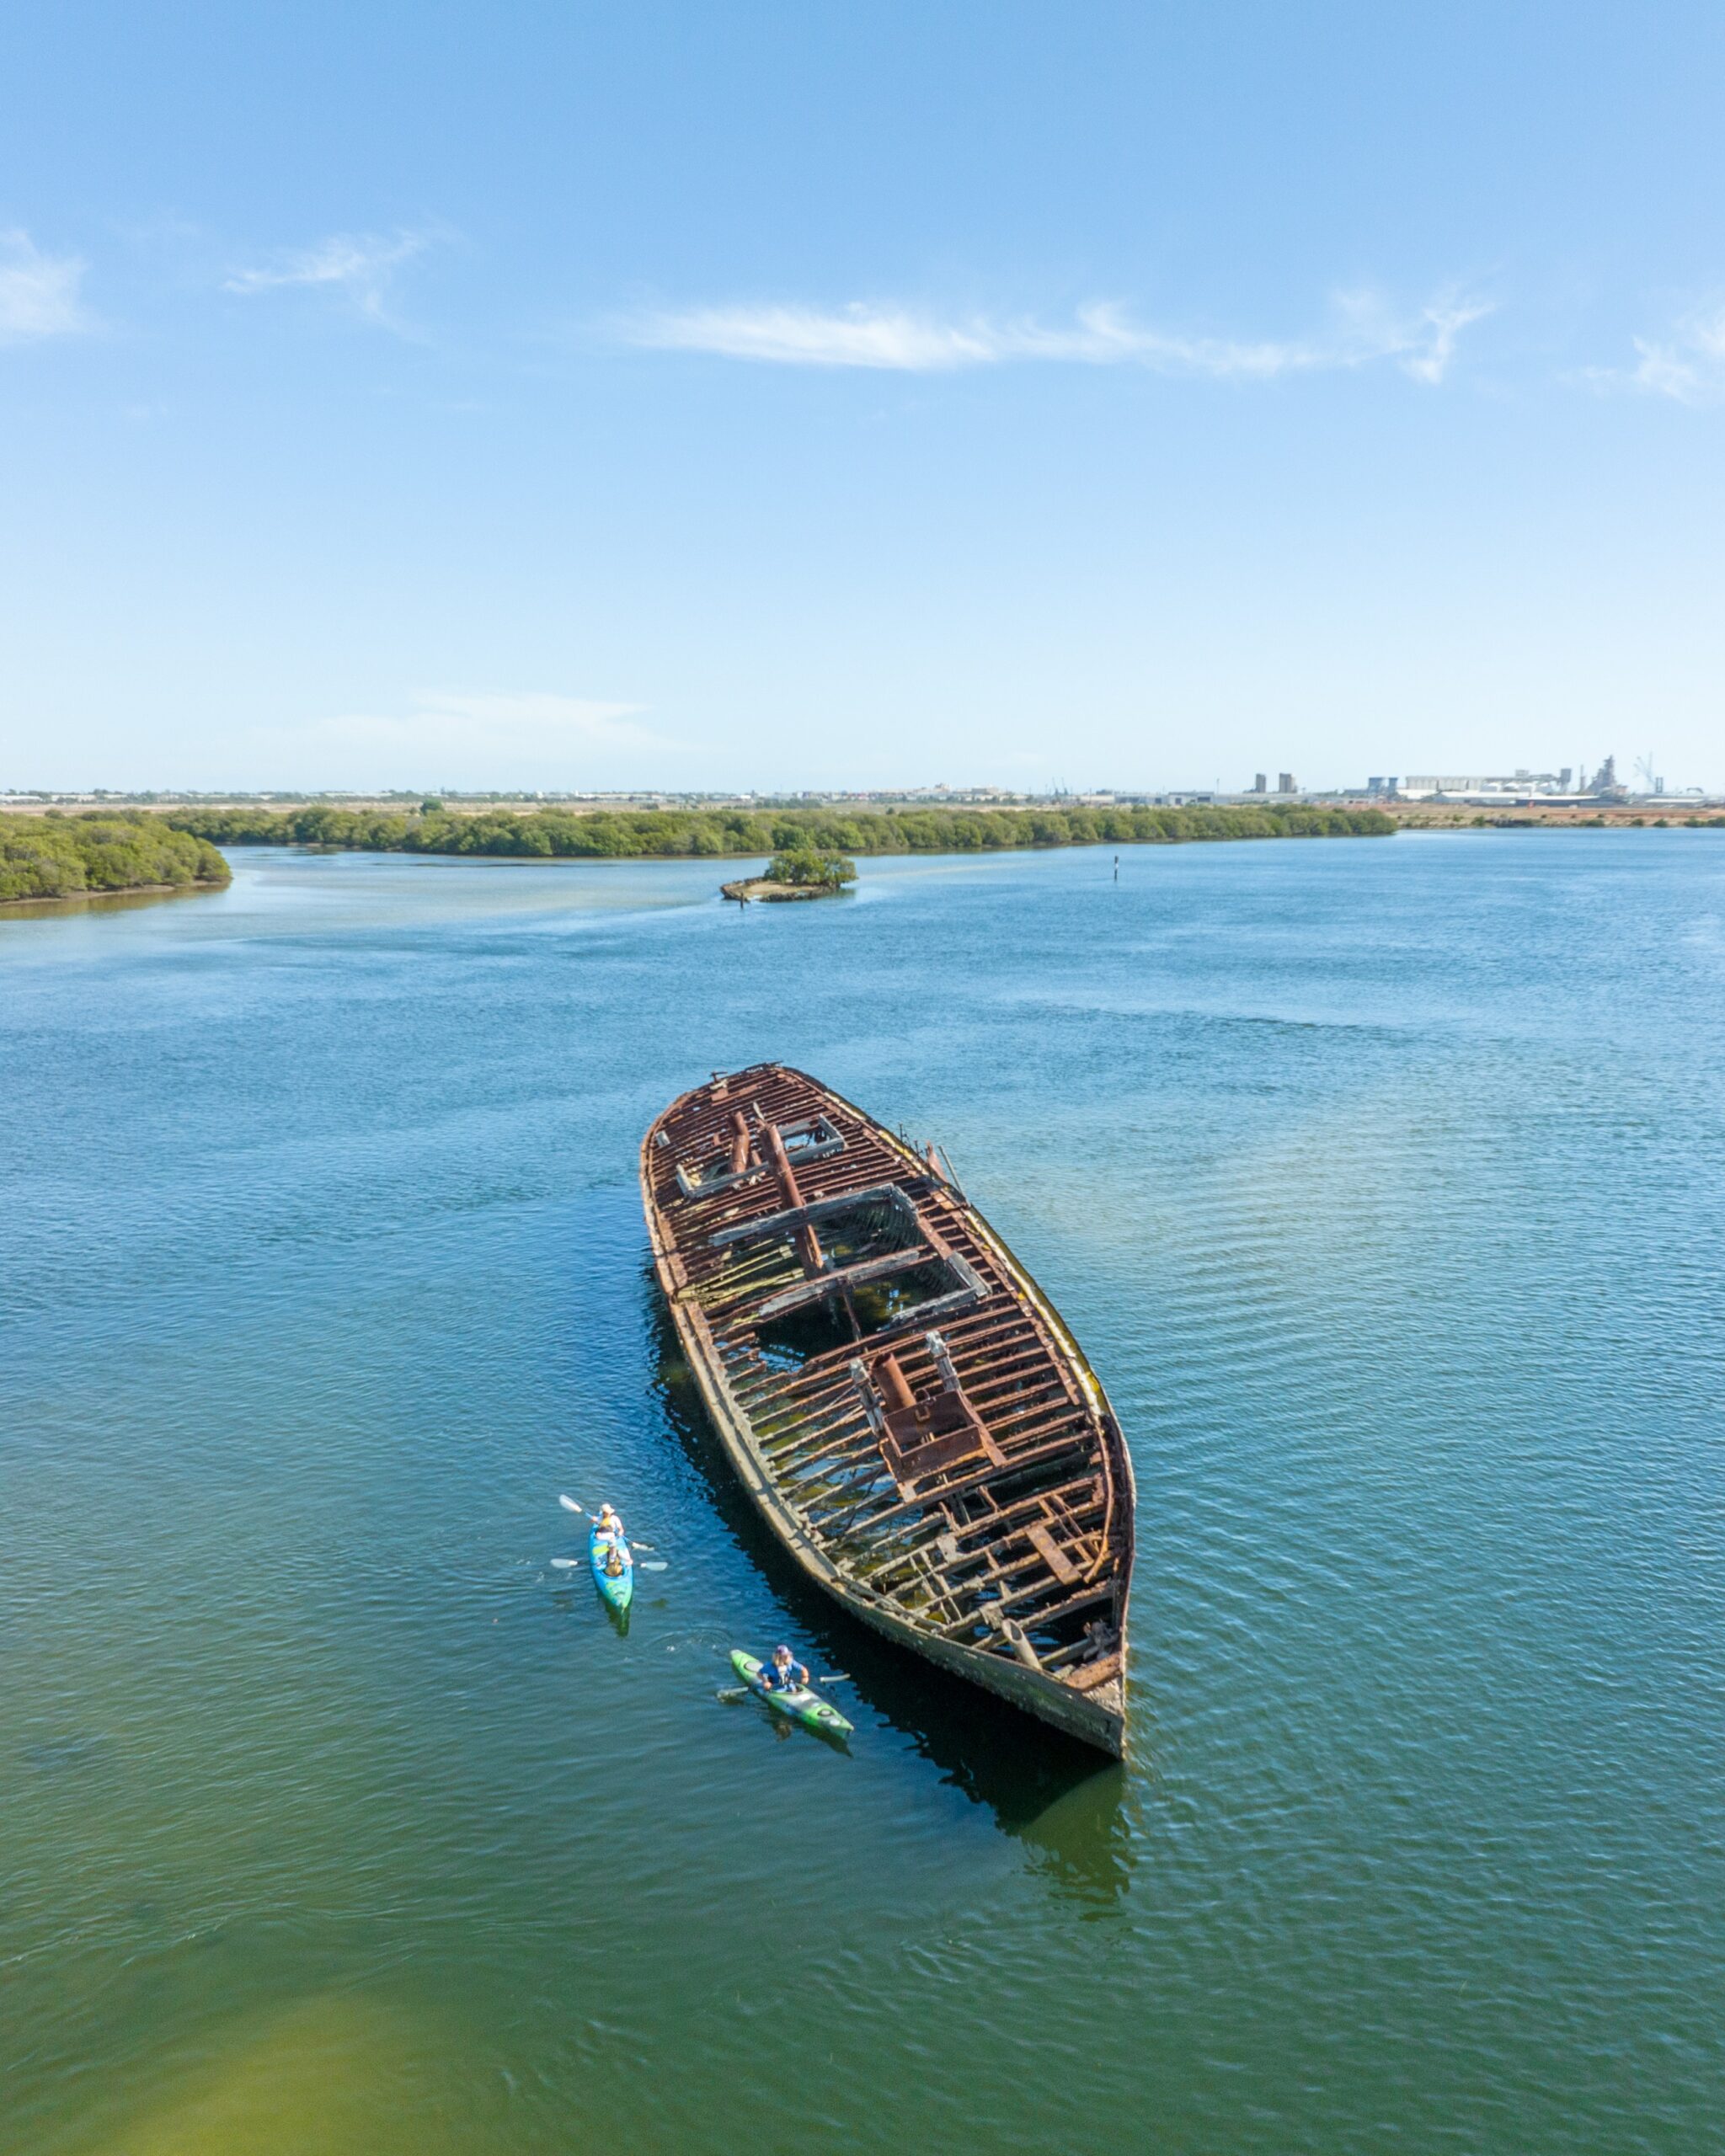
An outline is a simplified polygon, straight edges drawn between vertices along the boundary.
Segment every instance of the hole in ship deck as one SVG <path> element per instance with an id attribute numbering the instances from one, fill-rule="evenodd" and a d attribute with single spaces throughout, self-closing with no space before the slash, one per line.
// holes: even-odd
<path id="1" fill-rule="evenodd" d="M 886 1280 L 834 1291 L 796 1310 L 756 1325 L 756 1349 L 763 1361 L 777 1369 L 791 1370 L 832 1351 L 862 1342 L 908 1321 L 925 1305 L 945 1300 L 959 1284 L 951 1267 L 937 1257 L 931 1257 L 922 1266 Z M 846 1301 L 857 1321 L 852 1326 Z"/>

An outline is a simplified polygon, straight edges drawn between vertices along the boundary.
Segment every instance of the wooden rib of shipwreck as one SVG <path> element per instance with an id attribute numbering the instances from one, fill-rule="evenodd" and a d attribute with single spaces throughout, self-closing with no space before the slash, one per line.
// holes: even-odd
<path id="1" fill-rule="evenodd" d="M 926 1158 L 806 1074 L 772 1063 L 715 1079 L 676 1100 L 649 1130 L 642 1149 L 643 1194 L 658 1275 L 703 1401 L 745 1490 L 802 1569 L 855 1614 L 888 1636 L 1113 1755 L 1124 1752 L 1127 1603 L 1134 1545 L 1134 1486 L 1130 1460 L 1110 1406 L 1076 1343 L 1032 1278 L 966 1198 L 932 1147 Z"/>

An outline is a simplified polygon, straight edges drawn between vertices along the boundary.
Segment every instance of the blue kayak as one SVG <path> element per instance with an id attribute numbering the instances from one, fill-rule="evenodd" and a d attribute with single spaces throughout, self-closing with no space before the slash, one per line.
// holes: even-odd
<path id="1" fill-rule="evenodd" d="M 629 1609 L 633 1587 L 633 1567 L 632 1556 L 626 1541 L 609 1533 L 601 1534 L 595 1529 L 590 1537 L 590 1563 L 599 1592 L 611 1608 L 621 1613 Z M 610 1569 L 614 1559 L 618 1568 Z"/>

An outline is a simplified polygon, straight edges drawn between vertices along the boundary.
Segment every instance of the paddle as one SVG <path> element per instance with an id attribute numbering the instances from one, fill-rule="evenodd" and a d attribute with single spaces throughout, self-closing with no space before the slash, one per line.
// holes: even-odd
<path id="1" fill-rule="evenodd" d="M 549 1561 L 555 1569 L 585 1569 L 588 1560 L 563 1557 L 553 1557 Z M 637 1565 L 636 1569 L 646 1572 L 661 1572 L 670 1569 L 664 1561 L 649 1561 Z"/>

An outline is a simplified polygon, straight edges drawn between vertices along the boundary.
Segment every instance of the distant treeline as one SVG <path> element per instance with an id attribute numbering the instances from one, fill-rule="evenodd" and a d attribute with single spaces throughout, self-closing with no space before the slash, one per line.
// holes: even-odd
<path id="1" fill-rule="evenodd" d="M 94 814 L 67 818 L 51 811 L 46 815 L 0 815 L 0 903 L 152 887 L 227 883 L 232 871 L 216 846 L 203 836 L 168 826 L 163 818 L 139 812 Z"/>
<path id="2" fill-rule="evenodd" d="M 943 853 L 1017 848 L 1308 836 L 1391 835 L 1395 821 L 1380 811 L 1286 806 L 955 810 L 916 809 L 852 814 L 821 808 L 749 811 L 697 809 L 571 812 L 561 808 L 456 814 L 430 802 L 414 814 L 316 806 L 277 811 L 244 807 L 173 809 L 163 817 L 174 829 L 224 845 L 300 845 L 446 855 L 573 858 L 713 857 L 767 856 L 789 851 L 842 854 Z"/>

